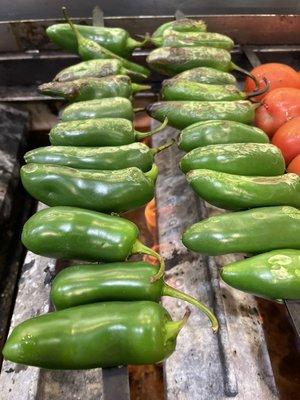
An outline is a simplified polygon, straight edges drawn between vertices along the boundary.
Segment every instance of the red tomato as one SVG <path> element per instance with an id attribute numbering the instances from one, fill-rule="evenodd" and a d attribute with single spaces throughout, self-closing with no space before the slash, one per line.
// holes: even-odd
<path id="1" fill-rule="evenodd" d="M 290 161 L 300 154 L 300 116 L 289 121 L 284 124 L 277 130 L 272 139 L 272 143 L 280 149 L 285 159 L 286 165 L 288 165 Z"/>
<path id="2" fill-rule="evenodd" d="M 292 160 L 288 166 L 287 171 L 287 172 L 292 173 L 294 173 L 300 175 L 300 155 L 298 155 Z"/>
<path id="3" fill-rule="evenodd" d="M 277 63 L 267 63 L 254 68 L 251 72 L 258 80 L 260 89 L 264 88 L 265 86 L 263 79 L 264 78 L 268 81 L 269 85 L 269 91 L 281 87 L 292 87 L 300 89 L 300 74 L 288 65 Z M 251 78 L 247 77 L 245 83 L 245 92 L 251 92 L 255 90 L 255 83 Z M 254 96 L 255 100 L 260 100 L 264 98 L 267 93 L 263 93 L 265 94 L 258 96 Z"/>
<path id="4" fill-rule="evenodd" d="M 277 130 L 286 122 L 292 119 L 300 116 L 300 89 L 290 88 L 277 88 L 268 93 L 262 101 L 262 105 L 256 109 L 255 116 L 255 122 L 256 126 L 262 129 L 271 138 Z"/>

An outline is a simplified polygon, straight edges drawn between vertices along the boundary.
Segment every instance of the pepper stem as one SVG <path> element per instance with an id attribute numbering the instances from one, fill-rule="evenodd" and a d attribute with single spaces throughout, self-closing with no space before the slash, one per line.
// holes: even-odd
<path id="1" fill-rule="evenodd" d="M 254 82 L 256 87 L 255 90 L 259 91 L 259 83 L 257 79 L 254 75 L 233 63 L 232 61 L 231 63 L 232 69 L 242 73 L 251 78 Z"/>
<path id="2" fill-rule="evenodd" d="M 166 117 L 161 125 L 157 128 L 151 131 L 147 132 L 143 132 L 135 131 L 135 136 L 137 140 L 140 140 L 146 137 L 151 136 L 156 133 L 160 132 L 162 130 L 167 126 L 168 122 L 168 118 Z"/>
<path id="3" fill-rule="evenodd" d="M 145 111 L 145 108 L 143 107 L 139 107 L 141 108 L 135 108 L 132 110 L 136 113 Z"/>
<path id="4" fill-rule="evenodd" d="M 178 334 L 183 327 L 186 323 L 191 313 L 190 309 L 188 307 L 182 319 L 178 321 L 167 321 L 165 326 L 166 332 L 166 341 L 171 340 L 177 337 Z"/>
<path id="5" fill-rule="evenodd" d="M 167 148 L 168 148 L 173 145 L 176 141 L 177 140 L 173 139 L 172 140 L 158 147 L 152 148 L 150 150 L 153 155 L 154 155 L 166 149 Z"/>
<path id="6" fill-rule="evenodd" d="M 146 172 L 144 172 L 144 174 L 146 177 L 154 182 L 155 182 L 158 174 L 158 169 L 156 165 L 157 164 L 153 164 L 150 170 Z"/>
<path id="7" fill-rule="evenodd" d="M 266 86 L 259 90 L 255 90 L 251 92 L 247 93 L 246 98 L 249 98 L 264 94 L 265 93 L 269 90 L 270 86 L 269 87 L 269 83 L 265 77 L 263 77 L 263 80 Z"/>
<path id="8" fill-rule="evenodd" d="M 124 74 L 128 75 L 131 79 L 139 81 L 145 80 L 148 77 L 142 73 L 136 72 L 127 68 L 123 68 L 123 70 Z"/>
<path id="9" fill-rule="evenodd" d="M 78 39 L 82 36 L 81 35 L 78 30 L 68 16 L 67 11 L 67 9 L 64 5 L 62 8 L 62 12 L 65 19 L 68 24 L 69 24 L 75 35 L 78 43 Z"/>
<path id="10" fill-rule="evenodd" d="M 159 262 L 159 268 L 157 273 L 150 278 L 150 282 L 153 283 L 163 277 L 165 269 L 165 264 L 163 258 L 156 252 L 150 248 L 146 246 L 137 239 L 135 243 L 132 248 L 131 254 L 138 254 L 136 253 L 146 254 L 155 257 Z"/>
<path id="11" fill-rule="evenodd" d="M 151 88 L 151 86 L 149 85 L 143 85 L 135 83 L 131 83 L 132 91 L 134 93 L 145 90 L 150 90 Z"/>
<path id="12" fill-rule="evenodd" d="M 196 307 L 203 313 L 208 317 L 211 323 L 213 332 L 217 332 L 219 327 L 218 321 L 216 317 L 210 309 L 201 302 L 193 297 L 168 285 L 165 282 L 162 291 L 162 295 L 164 296 L 168 296 L 180 299 L 185 301 L 195 306 Z"/>

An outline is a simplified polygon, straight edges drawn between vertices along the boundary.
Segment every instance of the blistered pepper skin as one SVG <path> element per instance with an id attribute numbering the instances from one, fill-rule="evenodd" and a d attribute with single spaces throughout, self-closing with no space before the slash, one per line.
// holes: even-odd
<path id="1" fill-rule="evenodd" d="M 188 172 L 187 179 L 193 189 L 201 198 L 217 207 L 229 210 L 242 210 L 257 207 L 285 205 L 300 208 L 300 177 L 295 174 L 287 174 L 275 176 L 247 176 L 235 175 L 222 172 L 205 169 L 199 169 Z"/>
<path id="2" fill-rule="evenodd" d="M 197 47 L 182 47 L 178 48 L 174 47 L 162 47 L 154 50 L 147 56 L 147 62 L 151 69 L 168 76 L 173 76 L 181 72 L 198 67 L 210 67 L 221 71 L 228 72 L 232 70 L 233 68 L 231 61 L 231 57 L 229 52 L 223 49 L 218 49 L 210 47 L 199 46 Z"/>
<path id="3" fill-rule="evenodd" d="M 208 32 L 178 32 L 172 29 L 168 29 L 164 31 L 163 36 L 152 40 L 155 46 L 160 47 L 160 46 L 167 47 L 195 47 L 202 46 L 216 48 L 224 49 L 230 51 L 234 47 L 234 43 L 230 37 L 218 33 Z"/>
<path id="4" fill-rule="evenodd" d="M 236 78 L 232 74 L 214 69 L 215 68 L 203 67 L 196 67 L 198 68 L 193 68 L 178 74 L 173 77 L 173 80 L 181 80 L 208 84 L 225 85 L 236 85 L 237 83 Z"/>
<path id="5" fill-rule="evenodd" d="M 129 364 L 150 364 L 162 361 L 175 350 L 177 335 L 185 321 L 173 321 L 166 310 L 157 303 L 148 301 L 135 302 L 105 302 L 80 306 L 50 313 L 27 320 L 16 327 L 8 338 L 3 351 L 5 359 L 18 363 L 42 368 L 67 370 L 72 369 L 80 369 L 103 368 Z"/>
<path id="6" fill-rule="evenodd" d="M 127 98 L 115 97 L 117 98 L 99 99 L 79 102 L 75 104 L 71 104 L 64 109 L 60 115 L 60 118 L 62 122 L 78 120 L 83 120 L 95 118 L 120 118 L 127 119 L 132 122 L 134 115 L 133 108 L 131 103 Z"/>
<path id="7" fill-rule="evenodd" d="M 148 114 L 155 119 L 162 121 L 167 117 L 169 125 L 170 125 L 178 129 L 183 129 L 197 122 L 211 120 L 229 120 L 249 124 L 254 120 L 254 105 L 249 101 L 241 100 L 239 101 L 214 102 L 206 101 L 165 101 L 153 103 L 147 107 Z"/>
<path id="8" fill-rule="evenodd" d="M 192 170 L 201 169 L 209 169 L 217 171 L 224 172 L 231 174 L 253 176 L 269 176 L 282 175 L 285 170 L 285 163 L 281 151 L 275 146 L 271 144 L 255 143 L 234 143 L 228 144 L 211 145 L 194 149 L 185 155 L 180 162 L 180 167 L 184 173 Z"/>
<path id="9" fill-rule="evenodd" d="M 235 288 L 254 295 L 265 298 L 278 301 L 287 300 L 300 300 L 300 250 L 286 249 L 276 250 L 238 261 L 224 266 L 221 271 L 221 277 L 227 284 Z"/>
<path id="10" fill-rule="evenodd" d="M 129 33 L 120 28 L 113 28 L 79 25 L 74 25 L 84 37 L 90 39 L 106 48 L 107 49 L 121 56 L 127 57 L 135 48 L 140 46 L 140 43 L 129 37 Z M 60 47 L 75 52 L 77 51 L 77 40 L 70 26 L 66 22 L 61 24 L 56 24 L 49 26 L 46 30 L 47 35 L 51 40 Z"/>
<path id="11" fill-rule="evenodd" d="M 178 144 L 180 149 L 189 152 L 195 148 L 218 144 L 243 143 L 269 143 L 269 138 L 263 131 L 258 128 L 237 122 L 222 120 L 209 120 L 196 123 L 185 128 L 180 134 Z"/>
<path id="12" fill-rule="evenodd" d="M 57 258 L 74 259 L 78 259 L 90 261 L 105 261 L 109 262 L 118 261 L 124 261 L 131 253 L 139 233 L 138 229 L 135 224 L 126 219 L 93 211 L 70 207 L 61 206 L 48 208 L 36 213 L 25 223 L 22 234 L 22 243 L 31 251 L 42 256 Z"/>
<path id="13" fill-rule="evenodd" d="M 193 82 L 175 79 L 164 80 L 162 87 L 161 92 L 163 100 L 172 101 L 228 101 L 243 100 L 247 98 L 246 93 L 239 90 L 236 86 L 232 85 L 218 85 Z"/>
<path id="14" fill-rule="evenodd" d="M 175 20 L 167 22 L 159 26 L 152 35 L 152 38 L 155 38 L 162 37 L 165 31 L 170 29 L 176 32 L 205 32 L 207 28 L 205 22 L 201 20 L 196 20 L 184 18 L 183 19 Z"/>
<path id="15" fill-rule="evenodd" d="M 272 207 L 261 207 L 244 211 L 240 211 L 233 213 L 227 213 L 211 217 L 197 223 L 191 226 L 183 233 L 182 242 L 188 249 L 202 254 L 213 255 L 236 253 L 261 253 L 278 249 L 300 249 L 300 210 L 287 206 L 276 206 Z"/>
<path id="16" fill-rule="evenodd" d="M 62 70 L 55 76 L 53 80 L 59 82 L 66 82 L 84 78 L 100 78 L 112 75 L 127 75 L 134 81 L 139 81 L 145 79 L 144 75 L 138 73 L 129 69 L 124 68 L 122 62 L 116 59 L 96 59 L 94 60 L 84 61 L 68 67 Z"/>
<path id="17" fill-rule="evenodd" d="M 115 75 L 101 78 L 83 78 L 68 82 L 52 82 L 43 84 L 38 87 L 38 90 L 45 95 L 61 97 L 71 102 L 76 102 L 87 101 L 97 99 L 111 98 L 118 97 L 131 98 L 134 92 L 149 88 L 145 85 L 133 84 L 127 75 Z"/>
<path id="18" fill-rule="evenodd" d="M 132 167 L 136 167 L 145 172 L 150 170 L 154 160 L 155 149 L 151 149 L 145 144 L 140 142 L 137 142 L 126 145 L 101 147 L 95 147 L 55 146 L 50 146 L 34 149 L 28 152 L 24 156 L 26 163 L 33 163 L 62 165 L 74 168 L 84 169 L 105 170 L 117 170 Z"/>
<path id="19" fill-rule="evenodd" d="M 137 208 L 149 202 L 154 196 L 155 181 L 157 173 L 157 169 L 154 164 L 154 168 L 145 174 L 138 168 L 134 167 L 119 170 L 109 171 L 86 170 L 76 169 L 59 165 L 41 164 L 30 163 L 21 167 L 21 176 L 22 184 L 29 194 L 39 201 L 49 206 L 65 206 L 78 207 L 91 210 L 108 213 L 114 212 L 119 213 Z"/>

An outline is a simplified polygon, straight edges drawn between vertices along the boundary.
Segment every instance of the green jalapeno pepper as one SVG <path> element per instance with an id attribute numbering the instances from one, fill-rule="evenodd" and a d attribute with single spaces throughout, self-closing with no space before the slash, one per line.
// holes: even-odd
<path id="1" fill-rule="evenodd" d="M 64 109 L 60 115 L 60 119 L 64 122 L 67 121 L 84 120 L 94 118 L 123 118 L 132 121 L 134 116 L 134 112 L 133 109 L 132 104 L 127 98 L 115 97 L 117 98 L 98 99 L 80 102 L 68 106 Z"/>
<path id="2" fill-rule="evenodd" d="M 206 32 L 179 32 L 172 29 L 168 29 L 164 31 L 163 35 L 156 38 L 151 38 L 151 42 L 157 47 L 177 47 L 201 46 L 224 49 L 229 51 L 233 49 L 234 43 L 232 39 L 227 36 L 218 33 Z"/>
<path id="3" fill-rule="evenodd" d="M 186 301 L 194 305 L 210 319 L 213 331 L 217 331 L 218 327 L 218 321 L 212 312 L 203 304 L 194 298 L 166 284 L 162 278 L 151 284 L 149 279 L 156 273 L 156 267 L 145 262 L 125 262 L 121 263 L 77 265 L 66 268 L 57 275 L 52 283 L 51 292 L 51 300 L 57 310 L 68 308 L 80 305 L 105 301 L 133 301 L 146 300 L 158 302 L 162 296 L 169 296 Z"/>
<path id="4" fill-rule="evenodd" d="M 53 127 L 49 134 L 51 145 L 76 146 L 117 146 L 129 144 L 154 134 L 162 130 L 167 125 L 168 121 L 167 118 L 157 129 L 147 132 L 140 132 L 135 130 L 131 121 L 121 118 L 96 118 L 99 114 L 97 108 L 88 107 L 87 105 L 84 105 L 86 111 L 85 115 L 92 117 L 93 119 L 78 120 L 72 121 L 62 122 Z M 75 115 L 76 107 L 72 110 L 65 110 L 64 113 L 68 113 L 69 116 Z M 83 107 L 80 107 L 82 114 Z M 65 119 L 63 115 L 61 119 Z"/>
<path id="5" fill-rule="evenodd" d="M 196 252 L 209 255 L 214 255 L 234 253 L 260 253 L 272 250 L 289 248 L 292 249 L 300 249 L 300 210 L 287 206 L 276 206 L 272 207 L 262 207 L 249 210 L 223 214 L 211 217 L 195 224 L 189 227 L 184 233 L 182 237 L 183 244 L 189 249 Z"/>
<path id="6" fill-rule="evenodd" d="M 225 72 L 229 72 L 233 70 L 236 70 L 250 76 L 255 81 L 257 89 L 259 85 L 256 79 L 253 75 L 234 64 L 231 60 L 231 55 L 227 50 L 214 48 L 212 47 L 198 46 L 196 47 L 162 47 L 154 50 L 147 56 L 147 62 L 152 69 L 165 75 L 172 76 L 184 71 L 197 67 L 210 67 Z"/>
<path id="7" fill-rule="evenodd" d="M 64 15 L 72 30 L 77 42 L 77 46 L 76 50 L 83 61 L 94 59 L 109 59 L 107 58 L 117 59 L 121 61 L 124 68 L 126 68 L 135 71 L 144 75 L 147 77 L 150 75 L 150 71 L 147 68 L 123 58 L 107 49 L 95 41 L 83 36 L 76 27 L 69 19 L 66 14 L 66 10 L 63 6 L 63 11 Z"/>
<path id="8" fill-rule="evenodd" d="M 28 152 L 24 156 L 26 163 L 33 163 L 62 165 L 75 168 L 83 169 L 106 170 L 117 170 L 132 167 L 136 167 L 145 172 L 150 170 L 154 161 L 154 157 L 158 152 L 162 151 L 172 145 L 175 141 L 171 141 L 159 147 L 153 148 L 149 148 L 146 144 L 139 142 L 128 144 L 130 145 L 99 147 L 85 147 L 63 146 L 49 146 L 34 149 Z"/>
<path id="9" fill-rule="evenodd" d="M 111 75 L 127 75 L 134 81 L 138 81 L 142 80 L 146 78 L 146 76 L 131 70 L 124 68 L 121 61 L 116 59 L 96 59 L 94 60 L 84 61 L 66 68 L 61 71 L 55 76 L 54 81 L 62 82 L 66 82 L 84 78 L 100 78 Z"/>
<path id="10" fill-rule="evenodd" d="M 300 300 L 300 251 L 291 249 L 283 249 L 281 250 L 276 250 L 262 254 L 226 265 L 221 269 L 221 277 L 226 283 L 235 288 L 255 295 L 261 297 L 282 302 L 282 300 Z"/>
<path id="11" fill-rule="evenodd" d="M 249 93 L 241 91 L 234 85 L 219 85 L 209 84 L 187 81 L 179 79 L 169 79 L 163 81 L 161 93 L 164 100 L 178 100 L 207 101 L 231 101 L 248 99 L 263 93 L 267 90 L 267 86 L 260 91 L 256 91 Z"/>
<path id="12" fill-rule="evenodd" d="M 191 170 L 202 169 L 209 169 L 222 172 L 226 172 L 230 174 L 253 176 L 265 176 L 282 175 L 285 170 L 285 163 L 281 151 L 275 146 L 271 144 L 255 143 L 234 143 L 232 144 L 227 144 L 211 145 L 194 149 L 185 155 L 180 162 L 180 168 L 185 173 Z"/>
<path id="13" fill-rule="evenodd" d="M 221 85 L 236 85 L 237 83 L 236 78 L 231 74 L 226 72 L 220 71 L 216 69 L 207 67 L 196 67 L 198 68 L 193 68 L 178 74 L 173 77 L 173 81 L 175 79 L 193 82 Z"/>
<path id="14" fill-rule="evenodd" d="M 162 121 L 167 117 L 169 125 L 170 125 L 178 129 L 182 129 L 197 122 L 211 120 L 229 120 L 248 124 L 252 122 L 254 118 L 255 109 L 257 106 L 246 100 L 242 100 L 238 101 L 223 102 L 187 101 L 168 101 L 157 102 L 149 105 L 146 109 L 149 115 L 155 119 Z"/>
<path id="15" fill-rule="evenodd" d="M 287 174 L 276 176 L 267 176 L 261 177 L 234 175 L 222 172 L 204 169 L 190 171 L 187 175 L 187 179 L 192 188 L 199 196 L 213 205 L 224 209 L 233 210 L 238 210 L 257 207 L 268 206 L 285 205 L 300 208 L 300 177 L 295 174 Z"/>
<path id="16" fill-rule="evenodd" d="M 73 102 L 114 97 L 120 97 L 131 98 L 134 93 L 143 90 L 147 90 L 151 87 L 147 85 L 141 85 L 136 83 L 132 83 L 129 77 L 125 75 L 116 75 L 100 78 L 84 78 L 68 82 L 55 82 L 45 83 L 39 86 L 38 90 L 45 95 L 62 97 L 67 100 Z"/>
<path id="17" fill-rule="evenodd" d="M 37 254 L 53 258 L 76 259 L 91 261 L 103 261 L 110 262 L 126 260 L 130 255 L 140 253 L 151 255 L 158 259 L 160 263 L 160 267 L 156 274 L 152 277 L 153 282 L 158 279 L 164 274 L 164 262 L 160 255 L 151 249 L 142 244 L 138 239 L 139 232 L 137 226 L 132 222 L 120 217 L 96 212 L 73 207 L 62 206 L 48 208 L 38 212 L 31 217 L 24 225 L 22 235 L 22 242 L 29 250 Z"/>
<path id="18" fill-rule="evenodd" d="M 36 164 L 32 163 L 23 166 L 21 169 L 21 178 L 24 188 L 36 199 L 49 206 L 70 206 L 93 210 L 108 213 L 113 212 L 120 213 L 137 208 L 149 202 L 154 196 L 154 191 L 155 183 L 158 171 L 154 163 L 151 170 L 144 173 L 139 169 L 135 167 L 111 171 L 87 170 L 76 169 L 59 165 L 43 164 Z"/>
<path id="19" fill-rule="evenodd" d="M 90 304 L 53 312 L 24 321 L 13 330 L 6 343 L 3 352 L 4 358 L 17 363 L 51 369 L 80 369 L 103 368 L 129 364 L 150 364 L 162 361 L 175 350 L 177 335 L 187 320 L 188 314 L 181 320 L 173 322 L 167 311 L 157 303 L 148 301 L 140 301 L 138 302 L 113 302 Z"/>
<path id="20" fill-rule="evenodd" d="M 107 49 L 121 56 L 127 57 L 136 48 L 140 47 L 144 44 L 135 40 L 129 36 L 128 32 L 120 28 L 112 28 L 95 26 L 75 25 L 76 28 L 84 38 L 90 39 L 106 48 Z M 67 22 L 49 26 L 46 30 L 46 33 L 50 40 L 60 47 L 67 50 L 75 52 L 77 49 L 77 41 L 73 31 Z"/>
<path id="21" fill-rule="evenodd" d="M 202 20 L 195 20 L 186 18 L 182 18 L 184 19 L 175 20 L 167 22 L 158 27 L 154 32 L 151 37 L 153 38 L 157 38 L 163 36 L 164 32 L 171 29 L 174 31 L 179 32 L 203 32 L 207 30 L 206 23 Z"/>
<path id="22" fill-rule="evenodd" d="M 269 138 L 261 129 L 237 122 L 222 120 L 209 120 L 196 123 L 187 127 L 188 128 L 183 129 L 179 137 L 178 144 L 179 148 L 187 152 L 199 147 L 203 147 L 209 145 L 236 143 L 269 143 Z"/>

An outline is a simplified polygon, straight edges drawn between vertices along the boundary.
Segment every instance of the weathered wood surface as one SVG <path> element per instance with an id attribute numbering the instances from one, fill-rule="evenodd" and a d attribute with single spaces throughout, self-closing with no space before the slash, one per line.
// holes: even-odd
<path id="1" fill-rule="evenodd" d="M 278 399 L 278 397 L 260 318 L 254 297 L 232 289 L 219 281 L 218 272 L 219 266 L 237 259 L 234 255 L 212 258 L 208 258 L 188 251 L 181 243 L 180 237 L 185 228 L 195 222 L 213 213 L 221 211 L 197 200 L 178 167 L 178 161 L 184 153 L 174 146 L 156 157 L 159 173 L 156 196 L 158 211 L 158 224 L 161 254 L 165 257 L 168 268 L 168 281 L 173 285 L 193 295 L 215 309 L 220 325 L 220 332 L 216 336 L 211 332 L 208 320 L 194 309 L 187 324 L 178 337 L 177 350 L 165 363 L 166 400 L 205 400 L 210 399 L 219 400 L 235 396 L 235 399 L 252 400 L 254 395 L 256 400 L 265 400 Z M 162 303 L 169 309 L 173 317 L 182 317 L 186 306 L 183 302 L 165 298 Z M 179 133 L 169 128 L 153 139 L 155 146 Z"/>

